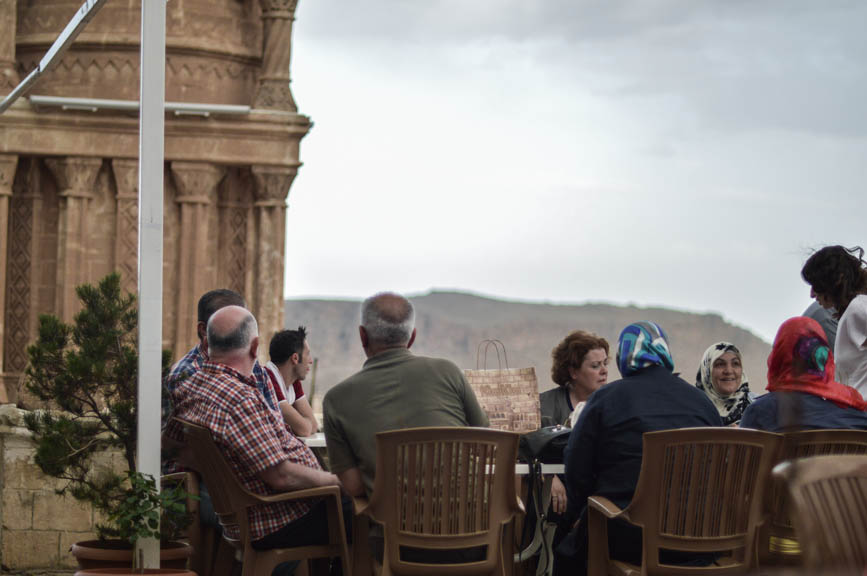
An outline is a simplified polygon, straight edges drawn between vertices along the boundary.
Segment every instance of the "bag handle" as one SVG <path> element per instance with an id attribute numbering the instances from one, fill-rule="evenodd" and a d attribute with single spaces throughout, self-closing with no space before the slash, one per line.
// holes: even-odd
<path id="1" fill-rule="evenodd" d="M 476 369 L 479 370 L 479 362 L 482 352 L 482 347 L 484 344 L 484 362 L 482 367 L 483 371 L 487 369 L 486 363 L 487 359 L 487 355 L 489 347 L 493 346 L 497 355 L 498 363 L 498 369 L 502 369 L 500 354 L 502 350 L 503 359 L 506 369 L 508 369 L 508 362 L 504 345 L 499 339 L 485 339 L 480 342 L 477 348 L 477 358 Z"/>

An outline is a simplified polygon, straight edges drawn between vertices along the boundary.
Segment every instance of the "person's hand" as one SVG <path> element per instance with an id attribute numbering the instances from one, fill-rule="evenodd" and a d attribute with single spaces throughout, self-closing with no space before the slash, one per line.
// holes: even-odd
<path id="1" fill-rule="evenodd" d="M 567 496 L 565 487 L 557 475 L 553 477 L 551 488 L 551 508 L 554 513 L 558 514 L 562 514 L 566 511 L 567 505 Z"/>

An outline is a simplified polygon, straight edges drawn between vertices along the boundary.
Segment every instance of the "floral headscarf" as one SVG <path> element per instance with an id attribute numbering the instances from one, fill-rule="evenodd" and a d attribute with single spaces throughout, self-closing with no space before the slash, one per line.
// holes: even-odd
<path id="1" fill-rule="evenodd" d="M 784 322 L 778 330 L 768 362 L 768 391 L 796 391 L 812 394 L 829 400 L 841 407 L 851 407 L 864 411 L 867 407 L 867 403 L 857 390 L 834 381 L 835 365 L 833 356 L 827 342 L 824 331 L 816 321 L 807 317 L 795 317 Z"/>
<path id="2" fill-rule="evenodd" d="M 647 367 L 656 365 L 664 367 L 673 372 L 674 365 L 666 337 L 661 327 L 652 322 L 646 321 L 631 324 L 622 331 L 618 340 L 618 348 L 616 359 L 620 373 L 624 377 L 634 374 Z"/>
<path id="3" fill-rule="evenodd" d="M 753 399 L 750 393 L 748 380 L 746 374 L 742 372 L 741 381 L 737 389 L 731 395 L 724 395 L 715 389 L 712 383 L 712 373 L 714 362 L 728 352 L 733 352 L 742 363 L 742 355 L 734 344 L 727 342 L 719 342 L 712 345 L 705 351 L 697 372 L 695 386 L 706 393 L 717 409 L 725 426 L 741 421 L 743 412 Z"/>

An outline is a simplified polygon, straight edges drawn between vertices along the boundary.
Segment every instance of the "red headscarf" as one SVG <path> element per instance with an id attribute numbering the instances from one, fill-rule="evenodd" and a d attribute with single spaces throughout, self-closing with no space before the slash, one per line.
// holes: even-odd
<path id="1" fill-rule="evenodd" d="M 864 411 L 867 407 L 867 403 L 857 390 L 834 381 L 835 365 L 833 356 L 822 328 L 814 319 L 806 317 L 795 317 L 784 322 L 778 330 L 768 362 L 768 391 L 794 391 L 807 393 L 827 399 L 842 407 L 851 407 Z"/>

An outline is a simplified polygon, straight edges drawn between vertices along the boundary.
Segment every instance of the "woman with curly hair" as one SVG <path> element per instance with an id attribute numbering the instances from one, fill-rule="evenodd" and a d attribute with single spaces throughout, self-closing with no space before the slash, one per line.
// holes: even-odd
<path id="1" fill-rule="evenodd" d="M 559 386 L 540 395 L 542 426 L 550 426 L 560 424 L 570 426 L 570 417 L 577 407 L 583 404 L 592 393 L 607 382 L 609 345 L 606 340 L 592 333 L 578 330 L 571 333 L 552 350 L 551 378 Z M 560 478 L 555 476 L 552 483 L 551 494 L 551 510 L 560 516 L 566 512 L 568 502 L 566 490 Z"/>
<path id="2" fill-rule="evenodd" d="M 859 247 L 848 248 L 838 245 L 824 247 L 811 255 L 804 265 L 801 272 L 802 277 L 811 287 L 811 295 L 826 309 L 834 309 L 839 322 L 834 349 L 838 381 L 854 388 L 863 395 L 867 395 L 867 268 L 863 258 L 864 250 Z"/>
<path id="3" fill-rule="evenodd" d="M 609 342 L 595 334 L 579 330 L 571 333 L 552 350 L 552 359 L 551 378 L 559 387 L 540 394 L 542 426 L 566 424 L 578 404 L 585 401 L 597 389 L 607 382 Z"/>

